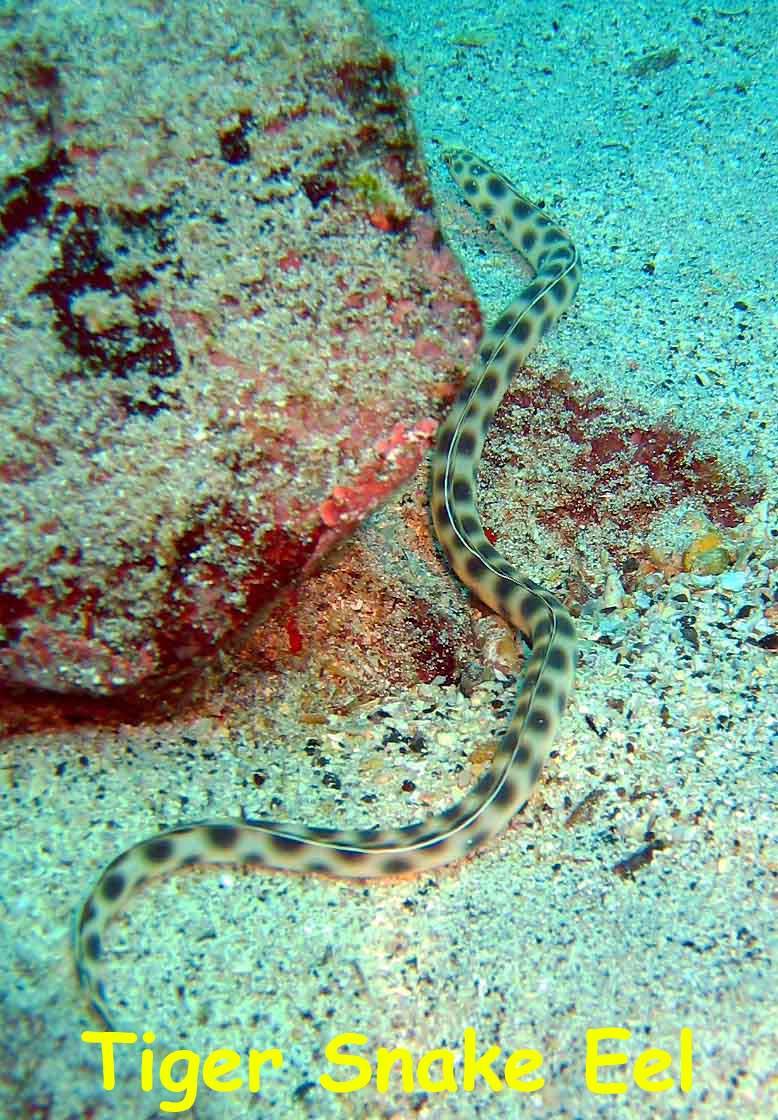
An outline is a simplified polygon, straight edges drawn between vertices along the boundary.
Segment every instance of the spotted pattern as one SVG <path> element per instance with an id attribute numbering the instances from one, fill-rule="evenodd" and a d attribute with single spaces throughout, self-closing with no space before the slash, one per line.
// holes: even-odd
<path id="1" fill-rule="evenodd" d="M 549 750 L 573 682 L 576 634 L 569 614 L 553 594 L 516 571 L 487 540 L 475 503 L 477 467 L 491 419 L 513 376 L 550 325 L 572 304 L 580 279 L 579 255 L 567 236 L 545 213 L 519 194 L 509 181 L 468 152 L 456 149 L 445 154 L 446 165 L 472 207 L 490 221 L 526 259 L 535 274 L 533 280 L 484 335 L 477 360 L 438 435 L 431 468 L 431 512 L 436 534 L 455 574 L 485 603 L 517 629 L 532 650 L 512 717 L 487 772 L 461 802 L 422 821 L 398 829 L 338 830 L 277 823 L 269 820 L 191 822 L 135 844 L 107 866 L 77 915 L 73 948 L 78 976 L 94 1011 L 110 1026 L 102 973 L 102 940 L 107 923 L 122 909 L 132 892 L 149 878 L 200 862 L 244 863 L 293 871 L 361 878 L 421 871 L 461 858 L 496 834 L 526 802 Z"/>

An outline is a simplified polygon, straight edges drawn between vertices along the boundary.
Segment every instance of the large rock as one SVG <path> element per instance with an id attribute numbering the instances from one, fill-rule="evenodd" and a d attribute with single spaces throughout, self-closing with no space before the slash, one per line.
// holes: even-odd
<path id="1" fill-rule="evenodd" d="M 462 274 L 440 241 L 425 177 L 392 65 L 353 0 L 270 3 L 239 0 L 221 9 L 219 21 L 205 1 L 128 7 L 120 17 L 100 3 L 63 10 L 53 2 L 20 7 L 0 33 L 0 124 L 5 138 L 0 215 L 0 516 L 0 684 L 79 695 L 144 695 L 204 662 L 415 470 L 433 432 L 441 401 L 471 355 L 478 314 Z"/>

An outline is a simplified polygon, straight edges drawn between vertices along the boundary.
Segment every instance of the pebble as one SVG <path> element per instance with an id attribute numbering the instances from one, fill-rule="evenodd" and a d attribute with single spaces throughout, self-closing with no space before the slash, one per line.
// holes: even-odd
<path id="1" fill-rule="evenodd" d="M 736 570 L 724 573 L 719 580 L 720 587 L 724 590 L 734 592 L 741 592 L 748 582 L 748 573 L 743 570 Z"/>

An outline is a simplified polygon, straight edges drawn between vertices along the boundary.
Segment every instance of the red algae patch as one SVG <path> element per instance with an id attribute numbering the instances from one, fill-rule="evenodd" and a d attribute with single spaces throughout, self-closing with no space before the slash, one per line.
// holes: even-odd
<path id="1" fill-rule="evenodd" d="M 712 524 L 728 529 L 740 523 L 764 493 L 760 483 L 698 448 L 699 436 L 677 428 L 668 420 L 659 422 L 634 402 L 610 402 L 574 383 L 563 369 L 544 374 L 527 369 L 507 394 L 485 448 L 481 473 L 484 483 L 481 501 L 486 526 L 507 524 L 494 543 L 542 562 L 543 548 L 536 535 L 539 527 L 549 533 L 549 555 L 558 554 L 560 540 L 566 553 L 595 556 L 606 552 L 615 565 L 640 554 L 659 515 L 686 503 Z"/>
<path id="2" fill-rule="evenodd" d="M 214 20 L 210 5 L 168 2 L 132 9 L 108 27 L 103 9 L 67 10 L 68 34 L 25 5 L 6 21 L 0 121 L 8 141 L 0 170 L 0 505 L 6 527 L 0 545 L 0 686 L 74 698 L 148 698 L 200 667 L 414 472 L 428 446 L 441 408 L 440 384 L 458 381 L 472 349 L 478 316 L 462 273 L 439 237 L 427 184 L 392 61 L 379 45 L 363 12 L 353 3 L 231 4 Z"/>

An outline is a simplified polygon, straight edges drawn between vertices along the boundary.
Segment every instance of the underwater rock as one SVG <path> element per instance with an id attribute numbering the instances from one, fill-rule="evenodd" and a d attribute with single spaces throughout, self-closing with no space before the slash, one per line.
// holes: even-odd
<path id="1" fill-rule="evenodd" d="M 392 63 L 354 2 L 232 3 L 214 21 L 212 5 L 169 1 L 112 15 L 100 6 L 66 9 L 66 35 L 46 6 L 21 6 L 3 25 L 1 126 L 8 140 L 0 167 L 0 386 L 0 503 L 5 527 L 0 544 L 0 684 L 74 695 L 113 696 L 158 689 L 205 662 L 416 469 L 434 431 L 441 404 L 473 352 L 479 314 L 458 264 L 440 241 L 425 175 Z"/>

